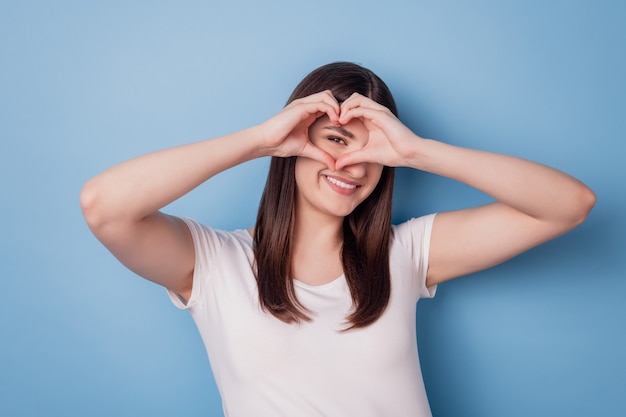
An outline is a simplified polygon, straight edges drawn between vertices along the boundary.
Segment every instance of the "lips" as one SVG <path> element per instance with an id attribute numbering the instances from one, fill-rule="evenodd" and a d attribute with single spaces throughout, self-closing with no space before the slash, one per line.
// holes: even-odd
<path id="1" fill-rule="evenodd" d="M 356 189 L 360 186 L 359 184 L 342 179 L 340 179 L 326 175 L 323 176 L 323 177 L 332 189 L 340 194 L 345 195 L 350 195 L 354 193 Z"/>

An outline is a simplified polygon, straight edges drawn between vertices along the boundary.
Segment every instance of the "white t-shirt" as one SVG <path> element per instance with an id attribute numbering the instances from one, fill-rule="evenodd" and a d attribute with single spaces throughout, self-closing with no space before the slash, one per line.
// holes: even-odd
<path id="1" fill-rule="evenodd" d="M 401 417 L 419 417 L 431 415 L 419 365 L 415 324 L 416 302 L 423 297 L 433 297 L 436 289 L 425 287 L 430 236 L 434 215 L 428 215 L 393 227 L 390 249 L 391 294 L 389 303 L 383 315 L 373 324 L 365 328 L 342 332 L 353 304 L 344 275 L 325 285 L 313 286 L 298 281 L 294 282 L 297 299 L 313 313 L 311 322 L 287 324 L 260 309 L 253 265 L 252 236 L 245 230 L 230 232 L 215 230 L 186 219 L 194 240 L 196 259 L 192 293 L 186 305 L 170 290 L 170 297 L 177 307 L 189 310 L 203 339 L 222 399 L 225 415 L 229 417 Z"/>

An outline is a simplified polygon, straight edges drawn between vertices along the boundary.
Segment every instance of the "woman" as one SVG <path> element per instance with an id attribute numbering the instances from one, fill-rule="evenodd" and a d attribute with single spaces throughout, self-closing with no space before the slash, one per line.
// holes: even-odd
<path id="1" fill-rule="evenodd" d="M 176 306 L 190 310 L 205 343 L 227 416 L 430 416 L 430 412 L 419 367 L 415 330 L 415 309 L 418 298 L 432 297 L 438 283 L 493 266 L 571 229 L 583 221 L 596 201 L 593 192 L 574 178 L 551 168 L 513 157 L 456 147 L 417 136 L 397 119 L 394 101 L 384 82 L 367 69 L 351 63 L 333 63 L 314 70 L 297 86 L 284 110 L 262 124 L 225 136 L 145 155 L 115 166 L 90 180 L 81 192 L 81 206 L 91 230 L 120 261 L 138 274 L 167 288 Z M 215 230 L 190 220 L 167 215 L 159 210 L 218 173 L 246 161 L 263 156 L 273 156 L 256 224 L 252 229 L 229 232 Z M 496 202 L 483 206 L 421 217 L 393 227 L 390 222 L 393 168 L 397 166 L 410 167 L 458 180 L 491 195 Z"/>

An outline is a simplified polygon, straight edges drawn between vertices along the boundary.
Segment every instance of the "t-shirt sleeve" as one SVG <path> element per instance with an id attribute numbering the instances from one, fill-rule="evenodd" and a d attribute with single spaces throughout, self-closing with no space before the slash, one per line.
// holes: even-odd
<path id="1" fill-rule="evenodd" d="M 420 217 L 411 219 L 406 222 L 399 225 L 394 228 L 395 237 L 410 253 L 411 259 L 416 272 L 414 277 L 418 298 L 434 298 L 436 291 L 437 285 L 426 287 L 426 280 L 428 269 L 429 254 L 432 228 L 436 214 L 430 214 Z"/>
<path id="2" fill-rule="evenodd" d="M 204 293 L 206 289 L 209 268 L 211 261 L 223 243 L 223 236 L 217 231 L 201 224 L 192 219 L 186 218 L 182 218 L 191 232 L 194 245 L 195 255 L 195 261 L 191 295 L 189 299 L 186 303 L 182 297 L 174 291 L 167 289 L 168 294 L 171 300 L 176 307 L 182 309 L 192 309 L 198 305 L 204 297 Z"/>

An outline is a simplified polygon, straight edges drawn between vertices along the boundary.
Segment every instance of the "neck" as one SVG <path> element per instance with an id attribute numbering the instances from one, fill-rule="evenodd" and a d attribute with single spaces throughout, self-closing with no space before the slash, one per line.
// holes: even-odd
<path id="1" fill-rule="evenodd" d="M 323 216 L 310 213 L 305 214 L 300 214 L 296 210 L 296 218 L 293 243 L 295 247 L 311 247 L 316 250 L 329 247 L 340 248 L 343 241 L 343 218 Z"/>
<path id="2" fill-rule="evenodd" d="M 334 217 L 330 219 L 326 216 L 305 215 L 299 214 L 296 210 L 296 221 L 293 239 L 291 274 L 302 281 L 314 284 L 319 284 L 327 282 L 335 278 L 342 273 L 341 258 L 341 253 L 343 238 L 342 218 Z"/>

